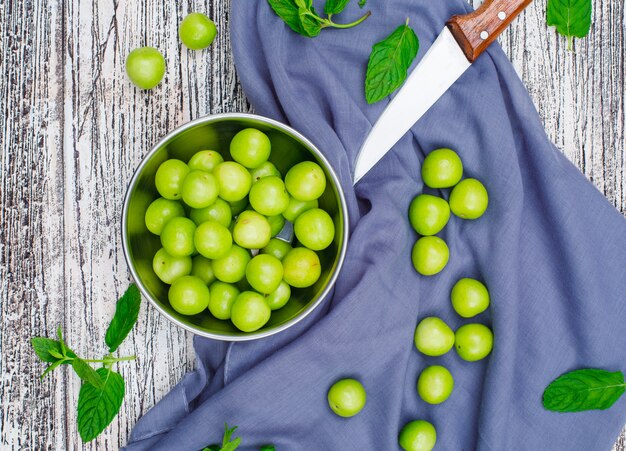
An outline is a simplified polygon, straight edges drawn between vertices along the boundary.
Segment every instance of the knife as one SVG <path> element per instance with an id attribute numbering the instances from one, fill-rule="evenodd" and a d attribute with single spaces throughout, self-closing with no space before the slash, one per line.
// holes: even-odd
<path id="1" fill-rule="evenodd" d="M 388 105 L 373 127 L 360 150 L 355 163 L 354 180 L 355 185 L 429 109 L 507 27 L 511 22 L 533 0 L 486 0 L 479 8 L 470 13 L 451 17 L 422 60 L 408 77 L 404 85 Z"/>

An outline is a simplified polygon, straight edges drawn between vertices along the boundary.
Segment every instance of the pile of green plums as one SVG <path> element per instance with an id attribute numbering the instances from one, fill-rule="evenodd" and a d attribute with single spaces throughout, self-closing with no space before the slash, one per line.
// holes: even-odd
<path id="1" fill-rule="evenodd" d="M 160 237 L 162 248 L 154 254 L 153 269 L 160 280 L 169 285 L 168 299 L 173 309 L 184 315 L 195 315 L 207 310 L 217 319 L 230 320 L 240 331 L 251 332 L 265 326 L 272 311 L 284 307 L 291 297 L 291 289 L 312 286 L 321 276 L 321 262 L 316 252 L 326 248 L 334 241 L 335 225 L 329 214 L 318 206 L 318 199 L 326 190 L 326 178 L 323 169 L 316 162 L 304 161 L 291 166 L 284 178 L 270 160 L 271 142 L 266 134 L 250 127 L 237 133 L 230 143 L 230 156 L 235 161 L 224 161 L 222 154 L 213 150 L 203 150 L 196 153 L 186 162 L 176 159 L 165 160 L 158 168 L 155 177 L 155 185 L 160 197 L 150 204 L 145 215 L 145 223 L 149 231 Z M 297 246 L 275 237 L 282 229 L 286 220 L 293 222 Z"/>
<path id="2" fill-rule="evenodd" d="M 451 213 L 463 219 L 476 219 L 483 215 L 488 205 L 488 193 L 481 182 L 473 178 L 461 179 L 463 175 L 463 164 L 457 153 L 447 148 L 442 148 L 433 151 L 427 155 L 423 163 L 421 172 L 423 181 L 428 187 L 436 189 L 452 188 L 448 201 L 440 197 L 427 194 L 419 194 L 412 201 L 409 208 L 409 219 L 412 226 L 421 237 L 416 242 L 412 251 L 412 261 L 417 273 L 428 276 L 436 274 L 443 270 L 449 259 L 449 250 L 445 241 L 435 235 L 441 231 L 448 222 Z"/>
<path id="3" fill-rule="evenodd" d="M 493 346 L 493 332 L 486 326 L 479 323 L 471 323 L 460 326 L 455 333 L 441 318 L 432 316 L 421 319 L 415 330 L 414 341 L 417 350 L 428 356 L 442 356 L 454 347 L 461 359 L 470 362 L 481 360 L 491 353 Z M 490 297 L 486 286 L 476 279 L 462 278 L 453 286 L 450 296 L 453 309 L 463 318 L 471 318 L 485 311 L 490 306 Z M 430 404 L 440 404 L 448 399 L 454 389 L 454 378 L 448 369 L 440 365 L 427 366 L 420 374 L 417 383 L 417 392 L 422 400 Z M 401 431 L 399 437 L 400 446 L 407 451 L 429 451 L 434 447 L 436 440 L 436 431 L 433 425 L 423 420 L 416 420 L 407 424 Z"/>

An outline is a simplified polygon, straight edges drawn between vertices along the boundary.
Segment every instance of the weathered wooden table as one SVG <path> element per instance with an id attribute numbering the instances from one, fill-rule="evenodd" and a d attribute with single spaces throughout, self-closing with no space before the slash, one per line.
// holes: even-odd
<path id="1" fill-rule="evenodd" d="M 62 370 L 40 382 L 38 377 L 43 368 L 28 345 L 31 335 L 51 334 L 62 323 L 71 346 L 79 353 L 104 354 L 103 337 L 117 298 L 130 282 L 121 247 L 120 218 L 125 188 L 141 158 L 162 135 L 190 119 L 210 113 L 250 110 L 239 86 L 229 47 L 229 0 L 180 1 L 154 0 L 0 0 L 0 181 L 0 425 L 2 449 L 27 450 L 115 449 L 124 444 L 135 421 L 168 391 L 193 364 L 191 335 L 172 325 L 147 304 L 142 307 L 138 326 L 121 350 L 125 354 L 138 353 L 138 361 L 118 365 L 127 382 L 126 399 L 116 420 L 99 439 L 83 447 L 76 432 L 75 415 L 79 383 L 75 377 Z M 565 40 L 546 27 L 544 15 L 546 0 L 536 0 L 500 40 L 530 92 L 545 123 L 546 133 L 620 211 L 626 212 L 625 148 L 625 78 L 626 28 L 624 0 L 594 0 L 595 21 L 589 38 L 576 41 L 574 53 L 567 52 Z M 144 45 L 156 46 L 164 52 L 169 66 L 163 83 L 150 93 L 138 92 L 126 79 L 123 62 L 130 49 Z M 205 11 L 218 23 L 219 36 L 209 51 L 191 52 L 180 48 L 176 25 L 187 11 Z M 626 450 L 624 434 L 613 449 Z M 238 0 L 234 7 L 245 7 L 245 0 Z"/>

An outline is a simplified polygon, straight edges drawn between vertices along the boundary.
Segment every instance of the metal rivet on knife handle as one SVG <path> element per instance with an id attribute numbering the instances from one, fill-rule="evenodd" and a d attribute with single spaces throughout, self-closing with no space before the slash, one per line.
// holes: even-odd
<path id="1" fill-rule="evenodd" d="M 482 6 L 469 14 L 453 16 L 447 23 L 448 27 L 469 61 L 473 62 L 498 36 L 523 9 L 530 4 L 533 0 L 485 0 Z"/>

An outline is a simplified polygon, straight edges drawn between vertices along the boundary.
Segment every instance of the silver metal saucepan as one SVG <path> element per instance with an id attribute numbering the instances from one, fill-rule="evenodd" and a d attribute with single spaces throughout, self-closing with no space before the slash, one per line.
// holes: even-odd
<path id="1" fill-rule="evenodd" d="M 123 250 L 132 275 L 142 293 L 158 311 L 174 323 L 196 334 L 215 339 L 231 341 L 244 341 L 270 336 L 294 325 L 312 312 L 329 292 L 335 282 L 344 260 L 348 238 L 348 217 L 345 199 L 335 172 L 323 155 L 307 138 L 291 128 L 279 122 L 257 115 L 233 113 L 212 115 L 189 122 L 170 133 L 154 146 L 138 167 L 128 187 L 124 203 L 122 221 Z M 286 306 L 273 312 L 270 321 L 260 330 L 250 333 L 244 333 L 235 328 L 231 322 L 215 319 L 208 311 L 192 316 L 181 315 L 172 309 L 167 298 L 168 286 L 159 280 L 152 268 L 153 255 L 161 246 L 159 237 L 152 234 L 146 228 L 144 218 L 148 205 L 159 196 L 154 184 L 155 174 L 159 165 L 167 159 L 174 158 L 186 161 L 197 151 L 207 149 L 219 151 L 226 160 L 231 160 L 229 153 L 229 142 L 238 131 L 250 127 L 257 128 L 268 135 L 272 144 L 270 160 L 284 175 L 291 166 L 303 160 L 315 161 L 324 169 L 327 180 L 327 188 L 319 200 L 320 206 L 334 218 L 336 230 L 335 240 L 328 248 L 318 253 L 322 266 L 321 278 L 312 287 L 292 290 L 292 298 Z"/>

